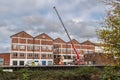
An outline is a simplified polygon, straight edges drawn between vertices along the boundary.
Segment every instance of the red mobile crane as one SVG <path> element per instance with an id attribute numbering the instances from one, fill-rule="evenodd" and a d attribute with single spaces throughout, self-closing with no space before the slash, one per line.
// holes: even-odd
<path id="1" fill-rule="evenodd" d="M 53 8 L 55 11 L 63 27 L 70 41 L 72 40 L 64 24 L 57 10 L 55 6 Z M 79 54 L 74 45 L 72 41 L 71 43 L 72 47 L 77 56 L 77 59 L 74 60 L 77 60 L 73 62 L 76 62 L 73 64 L 79 65 L 80 64 L 84 64 L 82 63 L 81 63 Z"/>

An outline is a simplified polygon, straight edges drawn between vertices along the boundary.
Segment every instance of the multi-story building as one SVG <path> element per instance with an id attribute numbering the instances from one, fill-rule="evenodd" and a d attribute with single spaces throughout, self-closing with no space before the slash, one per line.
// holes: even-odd
<path id="1" fill-rule="evenodd" d="M 81 49 L 84 54 L 94 53 L 95 51 L 95 44 L 88 40 L 81 43 Z"/>
<path id="2" fill-rule="evenodd" d="M 21 32 L 20 32 L 16 34 L 11 36 L 11 52 L 10 61 L 10 65 L 32 65 L 30 64 L 34 61 L 36 65 L 52 65 L 53 63 L 53 53 L 52 49 L 53 45 L 53 41 L 52 38 L 51 38 L 47 35 L 44 33 L 39 35 L 35 37 L 33 37 L 25 32 L 23 31 Z"/>
<path id="3" fill-rule="evenodd" d="M 11 36 L 11 50 L 10 61 L 10 65 L 26 65 L 24 64 L 28 63 L 29 60 L 33 60 L 33 37 L 25 32 L 23 31 L 21 32 L 20 32 Z"/>
<path id="4" fill-rule="evenodd" d="M 63 40 L 59 38 L 53 40 L 53 39 L 46 34 L 44 33 L 39 35 L 35 37 L 34 37 L 27 33 L 23 31 L 20 32 L 11 36 L 11 48 L 10 61 L 10 65 L 18 65 L 16 66 L 23 65 L 32 65 L 32 61 L 33 63 L 34 61 L 35 65 L 53 65 L 54 62 L 56 58 L 60 57 L 60 61 L 61 59 L 63 63 L 64 61 L 64 64 L 71 63 L 73 62 L 73 57 L 76 56 L 76 55 L 71 44 L 72 42 L 74 45 L 74 46 L 78 52 L 78 53 L 80 57 L 80 59 L 84 60 L 83 59 L 83 55 L 87 52 L 91 53 L 94 52 L 95 48 L 93 43 L 89 41 L 86 41 L 82 43 L 80 43 L 76 40 L 74 39 L 68 42 L 66 42 Z"/>
<path id="5" fill-rule="evenodd" d="M 53 39 L 46 34 L 44 33 L 42 34 L 41 34 L 35 37 L 34 40 L 35 40 L 34 45 L 34 59 L 36 59 L 35 55 L 38 54 L 39 55 L 38 59 L 38 63 L 39 61 L 41 65 L 52 65 L 53 63 Z"/>
<path id="6" fill-rule="evenodd" d="M 54 64 L 58 64 L 60 61 L 60 59 L 63 63 L 64 61 L 62 60 L 66 59 L 66 56 L 68 56 L 66 50 L 68 49 L 66 47 L 67 45 L 65 41 L 59 38 L 57 38 L 53 40 L 53 48 L 54 60 Z"/>

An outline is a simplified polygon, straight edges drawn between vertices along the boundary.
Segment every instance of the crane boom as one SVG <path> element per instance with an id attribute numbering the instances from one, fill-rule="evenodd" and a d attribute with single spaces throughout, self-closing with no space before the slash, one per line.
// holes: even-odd
<path id="1" fill-rule="evenodd" d="M 77 50 L 76 49 L 72 41 L 70 40 L 72 40 L 64 24 L 57 10 L 55 6 L 53 7 L 55 11 L 56 12 L 59 19 L 66 33 L 68 37 L 71 42 L 72 47 L 77 56 L 77 59 L 80 60 L 80 57 Z"/>

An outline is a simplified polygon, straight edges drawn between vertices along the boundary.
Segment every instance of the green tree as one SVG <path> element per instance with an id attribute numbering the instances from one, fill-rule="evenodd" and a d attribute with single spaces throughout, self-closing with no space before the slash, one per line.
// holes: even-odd
<path id="1" fill-rule="evenodd" d="M 104 47 L 105 54 L 106 52 L 108 56 L 109 54 L 113 56 L 116 56 L 119 60 L 120 58 L 120 0 L 108 0 L 106 3 L 111 6 L 111 10 L 109 11 L 104 23 L 104 25 L 103 25 L 101 30 L 99 31 L 98 32 L 99 37 L 102 41 L 102 45 L 100 45 Z M 107 67 L 105 68 L 103 73 L 102 76 L 102 80 L 120 80 L 120 76 L 118 75 L 120 75 L 119 68 L 117 71 L 115 67 L 116 65 L 115 66 Z M 118 68 L 120 66 L 120 62 L 118 60 L 117 65 Z"/>
<path id="2" fill-rule="evenodd" d="M 102 73 L 102 80 L 120 80 L 120 67 L 114 66 L 110 66 L 112 67 L 105 67 Z"/>
<path id="3" fill-rule="evenodd" d="M 111 55 L 111 52 L 114 56 L 119 57 L 120 57 L 120 1 L 118 0 L 113 0 L 115 1 L 111 0 L 113 1 L 109 1 L 109 5 L 110 4 L 112 8 L 111 9 L 108 13 L 107 18 L 106 16 L 105 22 L 101 30 L 98 31 L 99 38 L 101 39 L 103 43 L 102 42 L 103 45 L 101 46 L 103 46 L 106 53 L 110 53 Z"/>

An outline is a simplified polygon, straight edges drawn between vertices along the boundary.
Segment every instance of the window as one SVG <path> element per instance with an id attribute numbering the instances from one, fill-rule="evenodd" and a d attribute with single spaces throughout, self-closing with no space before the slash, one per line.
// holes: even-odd
<path id="1" fill-rule="evenodd" d="M 81 53 L 81 50 L 80 49 L 76 50 L 80 53 Z"/>
<path id="2" fill-rule="evenodd" d="M 54 58 L 57 58 L 57 55 L 54 55 Z"/>
<path id="3" fill-rule="evenodd" d="M 39 50 L 39 46 L 34 46 L 35 51 L 36 50 Z"/>
<path id="4" fill-rule="evenodd" d="M 64 55 L 64 59 L 67 59 L 67 56 Z"/>
<path id="5" fill-rule="evenodd" d="M 68 59 L 71 59 L 71 56 L 68 56 Z"/>
<path id="6" fill-rule="evenodd" d="M 16 57 L 17 57 L 18 54 L 17 53 L 13 53 L 13 56 Z"/>
<path id="7" fill-rule="evenodd" d="M 72 51 L 69 49 L 67 49 L 67 52 L 70 53 Z"/>
<path id="8" fill-rule="evenodd" d="M 67 49 L 66 49 L 61 50 L 65 53 Z"/>
<path id="9" fill-rule="evenodd" d="M 24 45 L 20 45 L 20 49 L 25 49 L 25 46 Z"/>
<path id="10" fill-rule="evenodd" d="M 24 65 L 24 61 L 20 61 L 19 64 L 20 65 Z"/>
<path id="11" fill-rule="evenodd" d="M 52 50 L 52 47 L 50 46 L 46 47 L 49 49 L 47 50 Z"/>
<path id="12" fill-rule="evenodd" d="M 28 50 L 33 50 L 33 46 L 29 45 L 28 46 Z"/>
<path id="13" fill-rule="evenodd" d="M 0 58 L 0 65 L 3 65 L 4 63 L 4 59 L 2 58 Z"/>
<path id="14" fill-rule="evenodd" d="M 18 45 L 13 45 L 13 49 L 18 49 Z"/>
<path id="15" fill-rule="evenodd" d="M 42 48 L 41 46 L 42 50 L 46 50 L 46 46 L 42 46 Z"/>
<path id="16" fill-rule="evenodd" d="M 48 65 L 52 65 L 52 61 L 48 61 Z"/>
<path id="17" fill-rule="evenodd" d="M 17 61 L 13 61 L 13 65 L 17 65 Z"/>
<path id="18" fill-rule="evenodd" d="M 63 59 L 71 59 L 71 56 L 67 55 L 63 57 L 65 58 Z"/>
<path id="19" fill-rule="evenodd" d="M 90 52 L 87 50 L 85 50 L 84 53 L 87 54 Z"/>
<path id="20" fill-rule="evenodd" d="M 37 55 L 35 52 L 34 57 L 37 57 L 38 59 L 38 53 Z"/>
<path id="21" fill-rule="evenodd" d="M 42 54 L 42 58 L 46 58 L 46 54 Z"/>
<path id="22" fill-rule="evenodd" d="M 29 52 L 28 57 L 32 57 L 32 53 L 30 53 Z"/>
<path id="23" fill-rule="evenodd" d="M 20 57 L 24 57 L 24 53 L 20 53 Z"/>
<path id="24" fill-rule="evenodd" d="M 48 54 L 48 58 L 52 58 L 52 54 Z"/>

